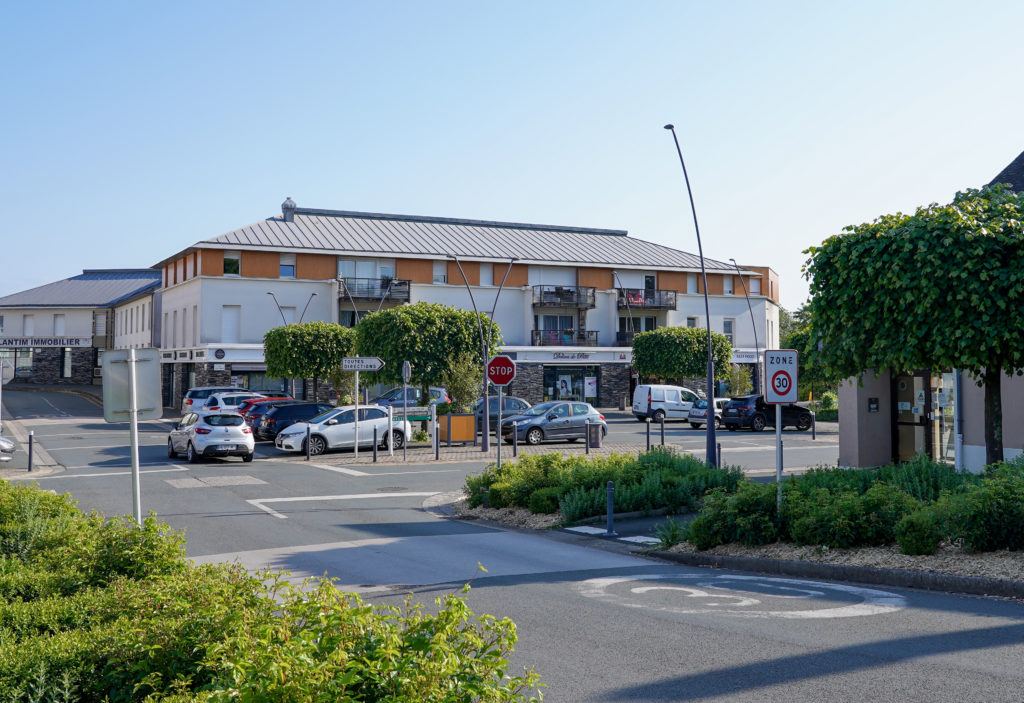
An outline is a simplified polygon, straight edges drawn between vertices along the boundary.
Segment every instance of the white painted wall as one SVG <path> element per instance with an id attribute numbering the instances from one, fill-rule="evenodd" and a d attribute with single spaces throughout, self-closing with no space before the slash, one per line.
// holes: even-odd
<path id="1" fill-rule="evenodd" d="M 755 345 L 755 335 L 746 300 L 743 295 L 725 296 L 709 296 L 709 304 L 711 315 L 711 329 L 715 332 L 723 333 L 723 321 L 727 318 L 734 318 L 734 347 L 754 349 Z M 768 298 L 751 296 L 750 301 L 757 327 L 757 341 L 760 348 L 778 348 L 778 306 Z M 670 311 L 668 317 L 668 326 L 685 326 L 687 317 L 697 317 L 699 321 L 698 326 L 703 328 L 705 324 L 705 310 L 703 295 L 678 295 L 676 311 Z M 772 323 L 770 337 L 768 321 Z"/>
<path id="2" fill-rule="evenodd" d="M 65 337 L 92 338 L 92 316 L 94 308 L 10 308 L 0 309 L 0 315 L 4 317 L 3 337 L 24 337 L 25 316 L 30 316 L 32 329 L 30 336 L 38 338 L 47 338 L 56 336 L 54 330 L 54 315 L 64 315 L 64 332 L 58 336 Z"/>
<path id="3" fill-rule="evenodd" d="M 505 345 L 529 345 L 532 326 L 532 290 L 528 287 L 511 287 L 505 286 L 501 291 L 494 317 L 501 330 Z M 473 306 L 465 285 L 443 284 L 410 284 L 410 302 L 422 302 L 438 303 L 453 306 L 472 311 Z M 473 286 L 473 294 L 478 310 L 483 313 L 490 314 L 498 290 L 498 286 Z"/>
<path id="4" fill-rule="evenodd" d="M 148 295 L 142 298 L 130 301 L 114 307 L 114 349 L 139 348 L 153 347 L 155 318 L 153 310 L 154 300 L 154 295 Z"/>

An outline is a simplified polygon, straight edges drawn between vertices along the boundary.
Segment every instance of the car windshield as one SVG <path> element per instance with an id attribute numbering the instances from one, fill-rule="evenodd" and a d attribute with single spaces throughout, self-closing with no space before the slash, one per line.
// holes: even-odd
<path id="1" fill-rule="evenodd" d="M 212 426 L 237 426 L 243 424 L 244 421 L 242 417 L 238 415 L 209 415 L 204 418 L 205 423 Z"/>
<path id="2" fill-rule="evenodd" d="M 705 409 L 709 406 L 706 400 L 699 399 L 693 403 L 693 407 L 699 409 Z"/>
<path id="3" fill-rule="evenodd" d="M 523 412 L 524 415 L 535 416 L 544 415 L 560 403 L 556 401 L 549 402 L 543 403 L 534 406 L 528 409 Z"/>
<path id="4" fill-rule="evenodd" d="M 333 414 L 337 412 L 337 408 L 332 408 L 332 409 L 322 412 L 314 416 L 307 421 L 311 424 L 314 424 L 325 421 L 330 418 Z"/>

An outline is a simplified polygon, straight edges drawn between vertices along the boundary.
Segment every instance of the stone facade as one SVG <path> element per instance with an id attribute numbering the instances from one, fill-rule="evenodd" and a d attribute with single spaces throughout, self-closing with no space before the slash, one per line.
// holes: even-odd
<path id="1" fill-rule="evenodd" d="M 34 348 L 32 356 L 32 368 L 31 375 L 17 377 L 17 383 L 22 384 L 49 385 L 90 385 L 94 383 L 93 371 L 95 367 L 96 349 L 89 347 L 77 347 L 71 349 L 71 376 L 67 378 L 63 377 L 63 369 L 64 349 L 55 347 Z"/>
<path id="2" fill-rule="evenodd" d="M 599 367 L 598 378 L 598 396 L 595 406 L 604 408 L 617 407 L 623 394 L 629 399 L 630 387 L 630 367 L 624 364 L 606 363 L 595 365 Z M 543 402 L 545 362 L 525 362 L 519 361 L 516 370 L 516 379 L 507 387 L 506 392 L 510 395 L 524 399 L 532 404 Z"/>

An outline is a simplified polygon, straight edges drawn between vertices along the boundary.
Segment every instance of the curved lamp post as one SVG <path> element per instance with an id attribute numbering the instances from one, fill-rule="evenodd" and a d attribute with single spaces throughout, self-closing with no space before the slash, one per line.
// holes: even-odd
<path id="1" fill-rule="evenodd" d="M 733 263 L 742 287 L 743 287 L 744 293 L 750 314 L 754 334 L 755 348 L 755 366 L 758 372 L 758 378 L 757 393 L 762 393 L 761 388 L 762 376 L 760 362 L 759 344 L 757 334 L 757 325 L 753 314 L 749 296 L 737 263 L 734 258 L 728 259 Z"/>
<path id="2" fill-rule="evenodd" d="M 682 169 L 689 197 L 697 239 L 701 266 L 707 327 L 707 387 L 709 410 L 713 412 L 714 406 L 714 370 L 712 352 L 712 342 L 710 322 L 710 311 L 706 273 L 698 222 L 691 188 L 683 157 L 673 124 L 668 124 L 663 127 L 672 133 Z M 706 422 L 706 462 L 713 467 L 717 466 L 715 422 Z"/>

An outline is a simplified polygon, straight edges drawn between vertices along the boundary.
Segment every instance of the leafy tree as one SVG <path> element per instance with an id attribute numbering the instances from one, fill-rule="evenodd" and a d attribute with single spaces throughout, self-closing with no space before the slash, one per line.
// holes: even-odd
<path id="1" fill-rule="evenodd" d="M 701 378 L 707 375 L 707 331 L 701 328 L 679 327 L 665 327 L 637 334 L 633 341 L 633 365 L 642 376 L 659 378 L 668 381 L 680 381 L 685 378 Z M 720 380 L 727 377 L 732 355 L 731 345 L 724 335 L 712 332 L 712 354 L 715 378 Z M 713 389 L 708 389 L 709 396 Z"/>
<path id="2" fill-rule="evenodd" d="M 730 364 L 728 371 L 727 378 L 729 386 L 729 393 L 733 396 L 740 396 L 750 394 L 752 387 L 751 373 L 747 365 L 737 364 Z"/>
<path id="3" fill-rule="evenodd" d="M 899 373 L 921 368 L 957 368 L 969 372 L 985 389 L 985 437 L 988 464 L 1003 458 L 1001 375 L 1024 372 L 1024 196 L 1001 184 L 957 193 L 951 204 L 921 207 L 912 215 L 885 215 L 870 223 L 850 227 L 809 250 L 805 271 L 810 280 L 812 327 L 824 343 L 816 359 L 832 374 L 845 379 L 871 369 L 891 369 Z"/>
<path id="4" fill-rule="evenodd" d="M 333 323 L 314 321 L 273 328 L 264 334 L 264 350 L 267 367 L 267 375 L 289 378 L 313 378 L 315 399 L 318 389 L 318 379 L 335 376 L 338 372 L 343 357 L 351 354 L 355 347 L 355 331 Z"/>
<path id="5" fill-rule="evenodd" d="M 377 378 L 384 383 L 401 383 L 402 361 L 409 360 L 412 366 L 412 381 L 424 387 L 443 383 L 446 375 L 451 373 L 459 359 L 467 355 L 482 367 L 485 360 L 481 358 L 481 345 L 477 317 L 474 312 L 436 303 L 419 302 L 369 314 L 362 318 L 357 328 L 357 347 L 360 354 L 379 357 L 386 362 L 384 368 L 377 372 Z M 487 352 L 488 359 L 502 344 L 500 327 L 486 316 L 481 316 L 485 340 L 490 330 L 491 347 Z M 478 383 L 482 388 L 482 377 Z"/>
<path id="6" fill-rule="evenodd" d="M 451 366 L 443 375 L 442 382 L 451 400 L 451 405 L 455 407 L 457 412 L 465 412 L 480 394 L 483 381 L 483 367 L 478 360 L 479 354 L 475 356 L 469 353 L 464 353 L 452 362 Z"/>

